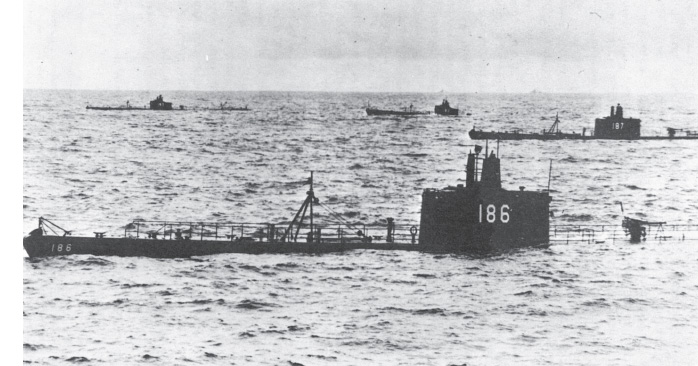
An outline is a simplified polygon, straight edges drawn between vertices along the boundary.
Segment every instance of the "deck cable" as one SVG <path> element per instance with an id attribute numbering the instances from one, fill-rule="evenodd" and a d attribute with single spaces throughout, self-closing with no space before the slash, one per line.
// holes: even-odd
<path id="1" fill-rule="evenodd" d="M 322 203 L 319 203 L 319 205 L 327 210 L 332 216 L 343 224 L 347 227 L 352 230 L 358 230 L 356 227 L 351 224 L 345 219 L 344 218 L 329 207 Z"/>

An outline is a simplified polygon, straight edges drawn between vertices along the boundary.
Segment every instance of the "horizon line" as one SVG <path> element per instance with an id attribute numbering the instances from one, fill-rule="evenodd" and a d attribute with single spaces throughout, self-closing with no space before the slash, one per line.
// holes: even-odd
<path id="1" fill-rule="evenodd" d="M 383 93 L 402 94 L 630 94 L 637 95 L 660 94 L 698 94 L 698 91 L 654 91 L 640 92 L 630 91 L 626 92 L 610 91 L 596 92 L 580 91 L 555 92 L 542 91 L 535 89 L 531 91 L 525 92 L 491 91 L 452 91 L 448 92 L 442 91 L 344 91 L 322 90 L 276 90 L 272 89 L 262 90 L 223 90 L 183 89 L 97 89 L 65 88 L 33 88 L 22 88 L 22 90 L 57 91 L 110 91 L 133 92 L 150 92 L 159 90 L 161 92 L 245 92 L 260 93 L 269 92 L 302 93 L 330 93 L 351 94 L 355 93 L 368 94 L 379 94 Z"/>

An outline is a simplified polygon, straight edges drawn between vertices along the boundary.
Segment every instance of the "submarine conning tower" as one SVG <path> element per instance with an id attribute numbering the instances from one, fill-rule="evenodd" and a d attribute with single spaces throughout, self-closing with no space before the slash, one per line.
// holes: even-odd
<path id="1" fill-rule="evenodd" d="M 548 243 L 549 235 L 549 205 L 551 200 L 548 191 L 526 191 L 523 186 L 511 191 L 502 188 L 499 157 L 492 151 L 485 150 L 481 157 L 482 147 L 476 145 L 474 151 L 469 152 L 467 158 L 465 186 L 461 184 L 440 189 L 423 189 L 419 237 L 419 244 L 427 250 L 441 250 L 450 252 L 467 251 L 495 251 L 527 246 L 544 245 Z"/>
<path id="2" fill-rule="evenodd" d="M 619 104 L 616 106 L 611 106 L 610 115 L 606 117 L 596 119 L 594 137 L 601 139 L 627 139 L 631 140 L 640 138 L 641 134 L 641 120 L 632 118 L 624 118 L 623 113 L 623 107 Z"/>
<path id="3" fill-rule="evenodd" d="M 165 102 L 163 99 L 162 95 L 158 95 L 154 100 L 150 101 L 150 109 L 155 110 L 172 110 L 172 103 L 170 102 Z"/>
<path id="4" fill-rule="evenodd" d="M 475 153 L 469 152 L 467 160 L 466 171 L 466 186 L 469 187 L 477 185 L 493 188 L 501 188 L 501 183 L 500 160 L 492 150 L 489 156 L 485 152 L 485 158 L 480 159 L 478 156 L 481 150 L 481 146 L 476 146 Z M 477 174 L 478 172 L 477 161 L 482 159 L 482 166 L 480 170 L 480 180 L 477 182 Z"/>

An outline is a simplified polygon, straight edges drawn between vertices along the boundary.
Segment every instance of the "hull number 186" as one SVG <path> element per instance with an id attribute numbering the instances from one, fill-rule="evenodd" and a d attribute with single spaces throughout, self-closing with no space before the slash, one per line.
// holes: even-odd
<path id="1" fill-rule="evenodd" d="M 494 223 L 497 219 L 497 208 L 494 204 L 490 204 L 486 206 L 485 211 L 483 211 L 483 204 L 479 204 L 479 223 L 483 223 L 483 218 L 489 223 Z M 509 213 L 509 207 L 507 204 L 503 204 L 500 208 L 499 213 L 499 221 L 502 223 L 508 223 L 510 218 Z"/>
<path id="2" fill-rule="evenodd" d="M 51 248 L 51 252 L 56 252 L 54 251 L 60 252 L 64 252 L 62 251 L 69 252 L 71 251 L 71 244 L 52 244 Z"/>

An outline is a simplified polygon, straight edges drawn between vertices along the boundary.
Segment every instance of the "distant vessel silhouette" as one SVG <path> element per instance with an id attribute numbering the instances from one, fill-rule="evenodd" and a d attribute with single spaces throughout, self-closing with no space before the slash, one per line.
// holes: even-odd
<path id="1" fill-rule="evenodd" d="M 159 95 L 153 100 L 149 102 L 150 108 L 142 107 L 135 107 L 130 105 L 130 101 L 127 101 L 125 106 L 113 107 L 106 106 L 102 107 L 87 106 L 86 109 L 90 110 L 113 110 L 117 111 L 126 110 L 175 110 L 172 106 L 173 103 L 164 101 L 162 95 Z M 183 105 L 180 105 L 178 110 L 183 110 L 185 109 Z"/>
<path id="2" fill-rule="evenodd" d="M 451 107 L 447 99 L 443 99 L 442 104 L 440 105 L 436 105 L 435 108 L 435 113 L 441 115 L 450 115 L 457 116 L 459 113 L 459 109 Z"/>
<path id="3" fill-rule="evenodd" d="M 368 107 L 366 108 L 366 112 L 368 116 L 383 115 L 409 116 L 418 115 L 425 115 L 431 113 L 427 111 L 420 111 L 414 110 L 413 105 L 411 105 L 407 108 L 406 106 L 402 111 L 388 110 L 384 110 Z"/>
<path id="4" fill-rule="evenodd" d="M 611 111 L 610 115 L 602 118 L 595 119 L 595 129 L 588 134 L 586 128 L 582 128 L 582 133 L 564 133 L 560 131 L 559 126 L 560 121 L 557 115 L 555 121 L 548 130 L 544 130 L 540 133 L 524 133 L 519 130 L 507 131 L 485 131 L 473 129 L 468 132 L 471 139 L 488 140 L 559 140 L 564 139 L 587 140 L 605 139 L 610 140 L 647 140 L 698 139 L 698 133 L 686 130 L 674 128 L 667 128 L 668 136 L 641 136 L 641 120 L 633 118 L 625 118 L 623 115 L 623 107 L 619 104 L 615 107 L 611 106 Z M 681 131 L 683 134 L 676 134 Z"/>
<path id="5" fill-rule="evenodd" d="M 226 106 L 227 102 L 225 102 L 220 104 L 218 107 L 210 108 L 206 108 L 206 110 L 210 110 L 231 111 L 250 111 L 251 109 L 250 110 L 246 104 L 244 107 L 240 107 Z"/>

